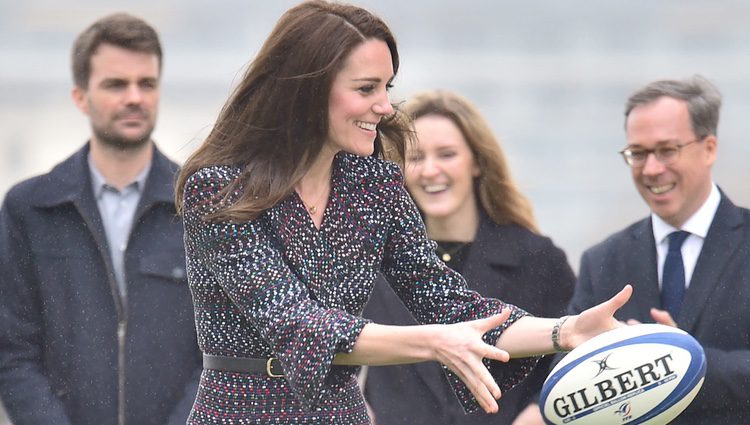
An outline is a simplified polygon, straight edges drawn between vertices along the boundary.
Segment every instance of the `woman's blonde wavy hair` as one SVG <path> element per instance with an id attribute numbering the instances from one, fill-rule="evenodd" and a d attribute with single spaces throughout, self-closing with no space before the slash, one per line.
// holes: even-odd
<path id="1" fill-rule="evenodd" d="M 481 207 L 494 222 L 500 224 L 515 223 L 538 234 L 538 230 L 530 201 L 519 190 L 511 175 L 505 154 L 486 121 L 475 106 L 466 99 L 454 93 L 438 90 L 419 93 L 404 104 L 401 109 L 410 119 L 415 120 L 426 115 L 438 115 L 449 119 L 458 127 L 472 152 L 481 174 L 475 179 L 475 188 Z"/>

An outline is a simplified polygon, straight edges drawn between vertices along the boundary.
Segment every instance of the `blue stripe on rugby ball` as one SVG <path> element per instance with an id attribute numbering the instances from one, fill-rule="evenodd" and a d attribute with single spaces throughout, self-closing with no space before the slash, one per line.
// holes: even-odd
<path id="1" fill-rule="evenodd" d="M 683 378 L 671 393 L 660 403 L 651 410 L 636 420 L 631 424 L 640 424 L 654 417 L 676 403 L 688 394 L 700 381 L 705 376 L 706 368 L 705 354 L 702 348 L 695 339 L 689 336 L 676 334 L 663 334 L 671 336 L 662 339 L 661 341 L 674 342 L 679 339 L 680 344 L 669 344 L 678 346 L 688 351 L 691 356 L 691 360 Z"/>
<path id="2" fill-rule="evenodd" d="M 657 333 L 637 335 L 596 349 L 572 361 L 550 375 L 544 383 L 540 396 L 540 408 L 546 424 L 555 425 L 544 414 L 544 407 L 550 392 L 555 386 L 570 370 L 599 353 L 620 347 L 632 345 L 654 343 L 670 345 L 682 348 L 690 353 L 691 360 L 683 378 L 669 395 L 663 401 L 646 413 L 627 423 L 632 424 L 639 424 L 653 418 L 683 398 L 705 376 L 706 366 L 705 353 L 699 343 L 687 333 L 662 332 Z"/>

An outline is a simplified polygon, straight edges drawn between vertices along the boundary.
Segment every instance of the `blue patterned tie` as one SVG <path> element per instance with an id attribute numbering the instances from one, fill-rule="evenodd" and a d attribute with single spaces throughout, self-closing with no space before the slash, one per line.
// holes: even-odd
<path id="1" fill-rule="evenodd" d="M 662 281 L 661 300 L 662 308 L 670 313 L 673 319 L 676 321 L 680 311 L 686 284 L 684 266 L 681 251 L 681 246 L 690 233 L 685 231 L 675 231 L 669 235 L 669 246 L 663 268 Z"/>

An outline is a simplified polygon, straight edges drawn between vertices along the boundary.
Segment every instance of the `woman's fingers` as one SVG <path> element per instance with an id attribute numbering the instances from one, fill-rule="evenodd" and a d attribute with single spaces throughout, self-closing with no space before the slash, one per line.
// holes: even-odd
<path id="1" fill-rule="evenodd" d="M 463 373 L 466 378 L 464 381 L 470 389 L 484 410 L 488 413 L 496 413 L 498 409 L 497 399 L 501 397 L 502 393 L 497 383 L 483 363 L 481 359 L 485 358 L 505 362 L 509 361 L 510 357 L 506 351 L 482 342 L 477 345 L 476 359 L 470 363 L 465 365 L 471 370 Z M 486 318 L 473 321 L 472 324 L 479 332 L 482 335 L 491 330 L 502 325 L 510 317 L 510 309 L 505 309 L 499 313 Z"/>
<path id="2" fill-rule="evenodd" d="M 624 288 L 603 304 L 608 307 L 610 311 L 610 315 L 614 315 L 615 312 L 620 308 L 625 305 L 630 298 L 632 294 L 633 289 L 631 285 L 627 284 Z"/>
<path id="3" fill-rule="evenodd" d="M 496 400 L 501 396 L 499 388 L 489 372 L 480 360 L 473 362 L 476 364 L 464 363 L 458 365 L 454 365 L 452 369 L 466 385 L 473 395 L 482 409 L 488 413 L 497 413 L 498 407 Z"/>
<path id="4" fill-rule="evenodd" d="M 608 320 L 614 316 L 615 312 L 625 304 L 629 300 L 633 290 L 632 285 L 628 284 L 619 292 L 609 299 L 601 303 L 590 308 L 582 313 L 589 316 L 593 316 L 594 320 Z"/>
<path id="5" fill-rule="evenodd" d="M 493 346 L 487 345 L 487 350 L 483 356 L 485 358 L 499 361 L 504 363 L 510 361 L 510 356 L 508 352 Z"/>
<path id="6" fill-rule="evenodd" d="M 609 318 L 609 321 L 613 323 L 614 328 L 622 326 L 622 323 L 616 320 L 614 316 L 617 310 L 618 310 L 628 302 L 632 294 L 633 290 L 632 286 L 628 283 L 624 288 L 607 301 L 604 303 L 607 310 L 606 313 Z"/>
<path id="7" fill-rule="evenodd" d="M 479 383 L 478 387 L 478 391 L 483 401 L 480 405 L 485 411 L 485 412 L 490 414 L 497 413 L 498 409 L 498 405 L 496 400 L 487 387 Z"/>
<path id="8" fill-rule="evenodd" d="M 574 330 L 573 335 L 568 335 L 569 346 L 574 348 L 581 343 L 599 334 L 620 326 L 625 325 L 614 318 L 614 313 L 629 301 L 633 291 L 632 285 L 628 284 L 619 292 L 609 299 L 584 311 L 572 320 Z"/>
<path id="9" fill-rule="evenodd" d="M 488 317 L 483 319 L 474 320 L 473 323 L 477 325 L 477 329 L 478 329 L 484 333 L 501 325 L 509 318 L 510 314 L 510 309 L 506 308 L 499 313 Z"/>
<path id="10" fill-rule="evenodd" d="M 469 388 L 483 410 L 488 413 L 497 413 L 497 402 L 488 387 L 479 379 L 475 379 L 473 385 L 470 385 Z"/>
<path id="11" fill-rule="evenodd" d="M 632 285 L 628 284 L 617 294 L 613 298 L 613 302 L 614 300 L 617 309 L 618 309 L 625 305 L 629 300 L 632 294 L 633 290 Z"/>
<path id="12" fill-rule="evenodd" d="M 485 358 L 505 362 L 509 360 L 509 353 L 492 345 L 486 344 L 481 337 L 487 332 L 502 325 L 510 316 L 510 309 L 505 309 L 499 313 L 485 318 L 448 326 L 452 328 L 446 335 L 448 339 L 443 347 L 451 347 L 437 357 L 445 364 L 463 381 L 474 396 L 483 410 L 488 413 L 494 413 L 498 411 L 497 399 L 499 399 L 502 393 L 498 385 L 482 361 Z"/>
<path id="13" fill-rule="evenodd" d="M 476 366 L 476 373 L 480 380 L 490 393 L 491 397 L 495 400 L 499 399 L 501 395 L 500 389 L 497 383 L 482 361 L 480 361 Z M 490 358 L 486 354 L 485 357 Z"/>

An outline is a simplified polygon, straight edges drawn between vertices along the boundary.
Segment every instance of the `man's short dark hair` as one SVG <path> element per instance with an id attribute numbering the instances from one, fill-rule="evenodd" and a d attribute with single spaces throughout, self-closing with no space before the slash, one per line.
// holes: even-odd
<path id="1" fill-rule="evenodd" d="M 661 80 L 653 82 L 640 89 L 630 96 L 626 104 L 625 113 L 626 124 L 630 113 L 634 108 L 651 103 L 662 97 L 669 97 L 686 102 L 694 134 L 699 138 L 717 134 L 717 130 L 722 97 L 717 88 L 707 79 L 698 74 L 688 79 L 682 80 Z"/>
<path id="2" fill-rule="evenodd" d="M 91 69 L 91 59 L 101 44 L 108 44 L 133 51 L 151 54 L 155 54 L 158 58 L 160 71 L 162 62 L 162 49 L 158 35 L 154 28 L 141 19 L 126 13 L 117 13 L 101 18 L 95 22 L 79 35 L 74 44 L 72 52 L 72 69 L 75 86 L 87 90 Z"/>

